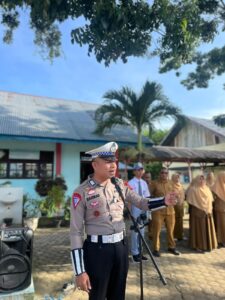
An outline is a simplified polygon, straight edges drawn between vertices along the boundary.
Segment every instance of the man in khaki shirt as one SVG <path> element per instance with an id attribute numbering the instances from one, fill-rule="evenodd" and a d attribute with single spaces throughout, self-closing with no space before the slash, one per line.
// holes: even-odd
<path id="1" fill-rule="evenodd" d="M 152 239 L 153 251 L 153 255 L 159 257 L 160 255 L 160 238 L 161 228 L 164 222 L 167 230 L 168 252 L 169 252 L 175 255 L 181 254 L 176 250 L 175 245 L 174 237 L 175 215 L 174 206 L 169 206 L 157 211 L 152 212 Z M 168 180 L 168 171 L 166 168 L 162 168 L 160 172 L 159 179 L 155 181 L 151 189 L 151 195 L 154 197 L 162 197 L 164 196 L 173 190 L 171 181 Z"/>
<path id="2" fill-rule="evenodd" d="M 125 294 L 126 280 L 128 269 L 128 248 L 125 230 L 125 224 L 123 219 L 124 201 L 135 205 L 142 210 L 155 209 L 176 204 L 176 197 L 174 193 L 169 194 L 156 200 L 151 200 L 141 197 L 124 185 L 122 180 L 114 177 L 117 169 L 115 152 L 119 146 L 114 142 L 110 142 L 96 149 L 86 152 L 92 156 L 92 165 L 94 170 L 94 174 L 81 184 L 73 193 L 71 207 L 71 222 L 70 226 L 71 252 L 72 263 L 76 277 L 76 286 L 80 289 L 89 293 L 89 300 L 125 300 Z M 124 199 L 121 198 L 118 191 L 118 186 L 124 197 Z M 87 235 L 86 239 L 83 243 L 84 232 L 84 228 Z"/>

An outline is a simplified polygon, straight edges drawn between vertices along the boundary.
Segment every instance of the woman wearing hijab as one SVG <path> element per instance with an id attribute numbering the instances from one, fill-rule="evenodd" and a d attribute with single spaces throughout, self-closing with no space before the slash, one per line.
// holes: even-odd
<path id="1" fill-rule="evenodd" d="M 213 172 L 208 172 L 206 178 L 206 183 L 209 188 L 212 189 L 213 186 L 215 182 L 215 177 Z"/>
<path id="2" fill-rule="evenodd" d="M 212 190 L 214 198 L 214 218 L 216 233 L 219 247 L 225 247 L 225 171 L 222 171 L 218 173 L 215 183 L 212 188 Z"/>
<path id="3" fill-rule="evenodd" d="M 176 192 L 178 201 L 176 205 L 174 206 L 175 214 L 175 221 L 174 234 L 174 238 L 178 240 L 183 240 L 183 226 L 184 206 L 184 202 L 185 194 L 184 189 L 181 183 L 180 182 L 180 177 L 179 173 L 174 173 L 171 178 L 173 191 Z"/>
<path id="4" fill-rule="evenodd" d="M 212 209 L 213 197 L 212 193 L 206 183 L 205 179 L 203 175 L 199 175 L 193 179 L 192 183 L 188 190 L 187 197 L 187 202 L 189 203 L 190 207 L 190 247 L 194 249 L 199 252 L 210 251 L 213 249 L 217 248 L 217 242 L 214 223 L 212 215 Z"/>

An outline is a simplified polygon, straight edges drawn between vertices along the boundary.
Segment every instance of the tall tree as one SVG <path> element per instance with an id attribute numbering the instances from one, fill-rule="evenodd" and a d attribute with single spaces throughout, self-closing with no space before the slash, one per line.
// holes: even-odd
<path id="1" fill-rule="evenodd" d="M 99 134 L 103 133 L 105 130 L 117 125 L 124 125 L 137 129 L 137 147 L 140 153 L 142 150 L 142 132 L 143 126 L 148 126 L 150 133 L 154 125 L 154 121 L 167 117 L 178 118 L 181 116 L 181 110 L 169 102 L 168 98 L 164 95 L 163 90 L 161 85 L 155 82 L 146 81 L 140 94 L 138 95 L 132 90 L 127 87 L 124 87 L 119 91 L 114 90 L 106 92 L 103 97 L 106 99 L 104 104 L 96 110 L 95 117 L 97 124 L 95 132 Z"/>
<path id="2" fill-rule="evenodd" d="M 193 63 L 197 65 L 196 70 L 190 73 L 186 80 L 181 81 L 189 89 L 196 87 L 207 87 L 208 81 L 217 75 L 225 73 L 225 46 L 205 53 L 197 52 L 198 47 L 205 43 L 212 44 L 216 36 L 225 30 L 224 20 L 225 12 L 225 1 L 219 0 L 100 0 L 0 0 L 0 24 L 5 27 L 4 42 L 12 42 L 14 30 L 19 26 L 21 11 L 25 9 L 29 14 L 30 26 L 35 32 L 35 43 L 40 46 L 51 59 L 60 55 L 61 37 L 60 23 L 70 19 L 72 25 L 71 32 L 71 42 L 88 46 L 88 55 L 94 54 L 98 62 L 104 62 L 106 66 L 120 58 L 125 63 L 130 56 L 141 56 L 146 54 L 150 57 L 158 55 L 160 59 L 160 72 L 166 72 L 173 69 L 178 70 L 184 64 L 189 64 Z M 80 26 L 73 22 L 77 19 L 81 19 Z M 177 75 L 181 74 L 177 70 Z"/>
<path id="3" fill-rule="evenodd" d="M 45 44 L 49 49 L 54 45 L 59 47 L 61 34 L 58 25 L 62 22 L 68 19 L 74 20 L 82 16 L 84 25 L 71 30 L 71 40 L 81 45 L 87 44 L 89 46 L 88 53 L 94 52 L 98 61 L 103 61 L 107 64 L 121 57 L 126 62 L 126 58 L 132 55 L 141 55 L 145 54 L 152 42 L 152 33 L 158 32 L 160 38 L 156 40 L 156 49 L 163 63 L 173 56 L 179 66 L 179 60 L 183 61 L 188 59 L 192 50 L 200 39 L 207 41 L 211 41 L 215 33 L 216 21 L 212 20 L 208 21 L 205 15 L 207 14 L 211 16 L 216 12 L 220 1 L 212 0 L 188 0 L 182 1 L 156 0 L 152 1 L 136 0 L 103 0 L 99 1 L 87 0 L 15 0 L 0 0 L 1 16 L 1 24 L 6 26 L 4 41 L 8 42 L 12 41 L 12 31 L 19 26 L 21 9 L 27 10 L 30 14 L 30 23 L 31 27 L 38 35 L 35 41 L 41 45 Z M 222 11 L 222 4 L 220 8 Z"/>
<path id="4" fill-rule="evenodd" d="M 154 143 L 154 144 L 159 145 L 160 143 L 167 134 L 168 134 L 169 130 L 165 129 L 164 130 L 162 129 L 154 129 L 152 133 L 149 136 Z"/>

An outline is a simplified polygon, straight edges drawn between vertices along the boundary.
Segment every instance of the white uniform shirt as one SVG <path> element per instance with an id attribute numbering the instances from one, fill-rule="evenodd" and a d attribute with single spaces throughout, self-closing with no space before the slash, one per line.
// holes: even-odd
<path id="1" fill-rule="evenodd" d="M 140 196 L 144 197 L 142 198 L 150 197 L 150 194 L 148 186 L 146 182 L 142 179 L 138 179 L 137 177 L 133 177 L 128 183 L 131 187 L 133 191 L 135 191 L 138 195 L 139 193 L 139 181 L 140 181 L 142 193 Z M 131 207 L 131 212 L 133 216 L 133 217 L 137 218 L 140 214 L 145 212 L 133 205 Z"/>

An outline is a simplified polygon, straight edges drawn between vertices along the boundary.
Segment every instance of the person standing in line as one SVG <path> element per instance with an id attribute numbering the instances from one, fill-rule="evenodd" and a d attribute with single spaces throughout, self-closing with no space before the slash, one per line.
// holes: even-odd
<path id="1" fill-rule="evenodd" d="M 173 235 L 174 231 L 175 219 L 175 214 L 174 207 L 170 206 L 162 209 L 159 211 L 152 211 L 152 237 L 153 255 L 160 258 L 160 237 L 161 229 L 164 222 L 167 230 L 168 252 L 176 255 L 180 255 L 180 251 L 177 251 L 176 246 Z M 164 197 L 167 193 L 172 192 L 172 185 L 168 178 L 168 171 L 166 168 L 162 168 L 160 172 L 159 179 L 154 181 L 153 188 L 151 192 L 153 197 Z"/>
<path id="2" fill-rule="evenodd" d="M 150 194 L 151 196 L 151 190 L 153 189 L 153 185 L 154 183 L 152 179 L 151 173 L 150 172 L 146 172 L 143 174 L 143 178 L 146 182 L 147 183 Z M 148 237 L 151 241 L 152 237 L 152 224 L 151 217 L 150 215 L 148 226 Z"/>
<path id="3" fill-rule="evenodd" d="M 204 253 L 206 251 L 210 251 L 213 249 L 217 248 L 217 242 L 215 228 L 212 214 L 213 198 L 212 192 L 206 184 L 206 181 L 203 175 L 197 175 L 193 180 L 188 190 L 187 195 L 187 202 L 189 203 L 190 213 L 190 228 L 189 241 L 190 247 L 200 253 Z"/>
<path id="4" fill-rule="evenodd" d="M 175 213 L 175 221 L 174 234 L 174 238 L 178 240 L 179 241 L 183 240 L 184 236 L 183 235 L 183 224 L 184 210 L 184 206 L 185 192 L 184 188 L 180 182 L 180 174 L 178 173 L 174 173 L 171 178 L 172 186 L 172 190 L 177 193 L 177 198 L 178 202 L 177 203 L 174 207 Z"/>
<path id="5" fill-rule="evenodd" d="M 151 187 L 153 183 L 152 177 L 150 172 L 147 172 L 145 171 L 142 177 L 143 179 L 144 180 L 145 180 L 148 186 L 149 191 L 151 194 Z"/>
<path id="6" fill-rule="evenodd" d="M 140 196 L 124 185 L 122 180 L 115 177 L 117 166 L 115 153 L 119 146 L 114 142 L 110 142 L 100 147 L 86 152 L 91 155 L 92 159 L 93 174 L 79 186 L 75 190 L 72 196 L 71 207 L 70 232 L 72 266 L 75 274 L 76 287 L 82 291 L 86 291 L 89 295 L 89 300 L 125 300 L 126 281 L 128 269 L 128 245 L 125 230 L 125 225 L 123 217 L 124 202 L 136 205 L 140 210 L 145 210 L 159 209 L 168 205 L 176 205 L 176 195 L 169 192 L 166 196 L 159 199 L 146 199 Z M 124 201 L 121 197 L 119 191 L 124 195 Z M 84 233 L 88 235 L 83 242 Z"/>
<path id="7" fill-rule="evenodd" d="M 212 189 L 213 194 L 214 198 L 214 202 L 213 206 L 214 216 L 215 227 L 217 238 L 218 244 L 218 248 L 225 247 L 225 171 L 220 171 L 217 175 L 215 182 L 211 189 Z"/>
<path id="8" fill-rule="evenodd" d="M 137 162 L 139 163 L 134 164 L 133 173 L 134 171 L 134 176 L 128 183 L 131 188 L 140 196 L 145 198 L 150 197 L 150 195 L 147 183 L 142 179 L 142 177 L 145 171 L 143 166 L 141 162 Z M 143 260 L 148 260 L 146 256 L 140 255 L 139 243 L 139 239 L 138 234 L 133 228 L 131 231 L 131 253 L 134 262 L 140 262 L 141 258 Z M 146 212 L 140 209 L 134 205 L 131 205 L 131 213 L 133 217 L 134 217 L 136 221 L 140 220 L 140 218 L 147 218 Z M 144 227 L 139 230 L 144 238 L 144 233 L 145 229 Z"/>
<path id="9" fill-rule="evenodd" d="M 215 182 L 215 177 L 213 172 L 211 171 L 207 173 L 206 178 L 206 182 L 207 186 L 211 189 Z"/>

